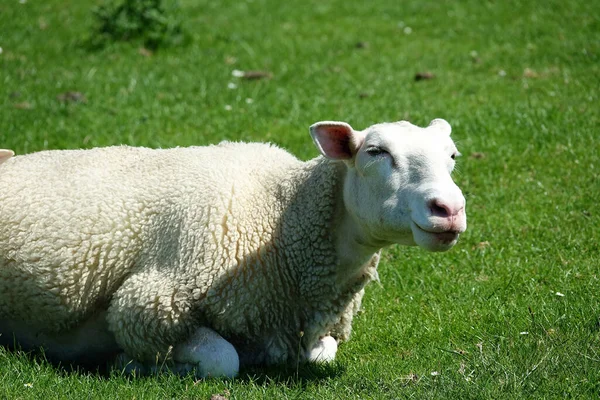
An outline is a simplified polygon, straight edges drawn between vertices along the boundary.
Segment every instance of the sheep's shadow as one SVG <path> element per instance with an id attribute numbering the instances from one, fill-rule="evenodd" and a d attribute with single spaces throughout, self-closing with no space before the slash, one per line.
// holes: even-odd
<path id="1" fill-rule="evenodd" d="M 52 369 L 60 376 L 75 375 L 93 375 L 103 379 L 110 377 L 113 372 L 112 363 L 108 361 L 111 357 L 106 357 L 101 361 L 95 358 L 88 360 L 81 358 L 75 361 L 70 361 L 58 360 L 52 357 L 47 356 L 43 348 L 23 349 L 20 345 L 15 342 L 9 344 L 7 340 L 0 341 L 0 357 L 6 357 L 8 355 L 23 359 L 28 363 L 41 366 L 46 366 Z"/>
<path id="2" fill-rule="evenodd" d="M 289 366 L 251 367 L 242 368 L 238 376 L 234 378 L 235 382 L 242 384 L 252 384 L 262 386 L 272 384 L 284 385 L 288 387 L 304 387 L 310 383 L 317 384 L 342 376 L 346 371 L 346 367 L 336 361 L 331 363 L 306 363 L 293 367 Z M 25 351 L 16 346 L 7 346 L 0 343 L 0 357 L 4 357 L 8 353 L 36 365 L 47 366 L 60 376 L 76 376 L 81 375 L 90 376 L 102 381 L 111 379 L 115 377 L 131 380 L 142 379 L 156 379 L 162 376 L 175 374 L 165 369 L 153 374 L 140 376 L 117 369 L 109 362 L 99 364 L 96 359 L 92 362 L 70 362 L 58 361 L 47 357 L 42 349 Z M 182 380 L 190 378 L 197 383 L 210 379 L 227 379 L 225 378 L 205 378 L 197 379 L 192 372 L 186 375 L 176 377 Z"/>
<path id="3" fill-rule="evenodd" d="M 236 381 L 248 384 L 256 384 L 261 386 L 267 384 L 283 384 L 286 386 L 305 386 L 309 383 L 319 383 L 342 376 L 346 371 L 346 367 L 336 362 L 331 363 L 308 363 L 300 365 L 296 368 L 283 366 L 263 367 L 252 367 L 242 369 Z"/>

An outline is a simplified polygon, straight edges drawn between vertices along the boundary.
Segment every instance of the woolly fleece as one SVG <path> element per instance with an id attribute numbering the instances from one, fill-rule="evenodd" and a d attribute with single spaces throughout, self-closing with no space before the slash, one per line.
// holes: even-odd
<path id="1" fill-rule="evenodd" d="M 350 337 L 352 318 L 360 306 L 364 286 L 374 274 L 379 258 L 378 252 L 361 268 L 362 273 L 342 285 L 336 284 L 337 263 L 332 234 L 339 217 L 345 165 L 320 157 L 305 163 L 273 145 L 225 143 L 215 146 L 155 150 L 143 148 L 115 147 L 87 150 L 47 151 L 9 158 L 0 167 L 0 323 L 17 320 L 36 336 L 67 333 L 101 314 L 100 330 L 129 355 L 142 362 L 155 363 L 158 357 L 172 359 L 171 347 L 188 339 L 198 327 L 208 326 L 234 345 L 242 364 L 268 364 L 297 361 L 299 345 L 301 360 L 330 332 L 340 341 Z"/>

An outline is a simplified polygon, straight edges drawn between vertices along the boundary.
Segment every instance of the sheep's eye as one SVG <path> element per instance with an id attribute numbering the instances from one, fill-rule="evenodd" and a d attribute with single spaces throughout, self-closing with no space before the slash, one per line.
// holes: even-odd
<path id="1" fill-rule="evenodd" d="M 374 146 L 366 149 L 366 151 L 369 155 L 374 157 L 377 156 L 387 153 L 385 150 L 379 147 Z"/>
<path id="2" fill-rule="evenodd" d="M 461 155 L 459 152 L 456 152 L 451 155 L 451 159 L 454 160 Z"/>

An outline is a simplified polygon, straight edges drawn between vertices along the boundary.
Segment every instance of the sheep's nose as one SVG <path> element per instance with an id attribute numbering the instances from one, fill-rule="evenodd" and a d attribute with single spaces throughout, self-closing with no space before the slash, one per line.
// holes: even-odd
<path id="1" fill-rule="evenodd" d="M 454 203 L 446 202 L 438 198 L 434 198 L 436 199 L 431 200 L 428 205 L 432 216 L 443 218 L 450 218 L 455 216 L 459 214 L 464 211 L 464 202 L 458 202 Z"/>
<path id="2" fill-rule="evenodd" d="M 461 233 L 466 230 L 466 223 L 465 200 L 461 195 L 460 198 L 452 199 L 444 199 L 437 197 L 427 202 L 430 214 L 430 220 L 435 227 L 435 229 L 441 232 L 452 232 Z"/>

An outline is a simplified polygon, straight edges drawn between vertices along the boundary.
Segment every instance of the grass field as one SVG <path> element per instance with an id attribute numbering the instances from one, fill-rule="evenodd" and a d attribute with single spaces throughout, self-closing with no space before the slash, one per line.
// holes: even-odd
<path id="1" fill-rule="evenodd" d="M 180 0 L 178 11 L 190 38 L 185 44 L 146 51 L 139 42 L 110 44 L 94 51 L 83 45 L 93 30 L 92 1 L 66 0 L 5 0 L 0 3 L 0 148 L 10 148 L 21 154 L 46 149 L 79 148 L 119 144 L 159 147 L 198 145 L 225 140 L 272 141 L 306 160 L 317 155 L 306 128 L 318 120 L 343 120 L 360 129 L 377 122 L 404 119 L 423 126 L 437 116 L 449 120 L 463 156 L 454 177 L 467 197 L 469 228 L 457 246 L 446 254 L 430 254 L 416 248 L 388 248 L 380 266 L 381 285 L 368 286 L 363 313 L 356 319 L 352 341 L 341 346 L 336 363 L 328 367 L 306 366 L 297 370 L 246 370 L 231 382 L 166 376 L 132 379 L 115 374 L 110 377 L 60 370 L 37 358 L 0 350 L 0 398 L 207 398 L 218 393 L 231 399 L 286 398 L 298 399 L 479 398 L 589 398 L 600 396 L 600 96 L 600 1 L 379 1 L 317 0 L 292 1 L 258 0 L 236 1 Z M 262 70 L 272 74 L 271 79 L 247 80 L 232 76 L 232 70 Z M 431 72 L 435 78 L 415 81 L 415 73 Z"/>

